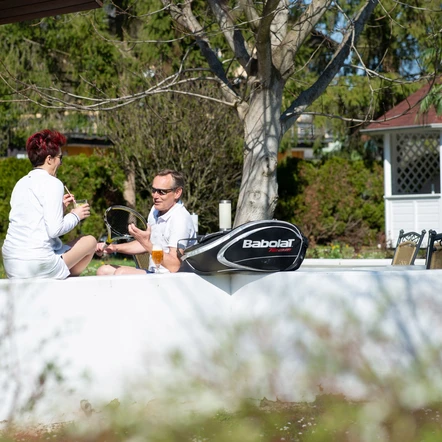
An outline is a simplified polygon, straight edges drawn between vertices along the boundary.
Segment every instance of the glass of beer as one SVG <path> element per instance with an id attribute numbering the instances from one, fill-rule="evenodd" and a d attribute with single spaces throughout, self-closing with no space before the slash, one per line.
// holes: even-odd
<path id="1" fill-rule="evenodd" d="M 163 251 L 162 246 L 158 245 L 153 245 L 151 257 L 156 267 L 155 272 L 155 273 L 159 273 L 159 268 L 163 260 Z"/>

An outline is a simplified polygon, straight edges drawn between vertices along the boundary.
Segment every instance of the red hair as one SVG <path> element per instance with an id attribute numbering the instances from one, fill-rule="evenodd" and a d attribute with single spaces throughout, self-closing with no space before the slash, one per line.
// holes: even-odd
<path id="1" fill-rule="evenodd" d="M 26 143 L 26 148 L 28 157 L 33 167 L 35 167 L 43 165 L 47 156 L 55 157 L 59 154 L 60 148 L 66 144 L 66 137 L 57 131 L 52 131 L 48 129 L 45 129 L 30 136 Z"/>

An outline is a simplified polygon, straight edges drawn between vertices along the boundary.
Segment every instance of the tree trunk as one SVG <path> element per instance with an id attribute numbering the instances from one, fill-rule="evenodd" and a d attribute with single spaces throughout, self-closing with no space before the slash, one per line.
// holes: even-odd
<path id="1" fill-rule="evenodd" d="M 132 170 L 127 174 L 124 184 L 124 189 L 123 196 L 128 206 L 134 208 L 136 207 L 136 189 L 135 176 L 135 172 L 136 171 Z"/>
<path id="2" fill-rule="evenodd" d="M 245 137 L 243 174 L 235 220 L 234 227 L 250 221 L 272 219 L 278 197 L 278 189 L 276 173 L 277 169 L 277 157 L 281 136 L 281 128 L 280 119 L 283 85 L 283 80 L 273 78 L 268 87 L 259 86 L 255 89 L 254 94 L 250 102 L 250 106 L 244 118 L 244 127 Z"/>

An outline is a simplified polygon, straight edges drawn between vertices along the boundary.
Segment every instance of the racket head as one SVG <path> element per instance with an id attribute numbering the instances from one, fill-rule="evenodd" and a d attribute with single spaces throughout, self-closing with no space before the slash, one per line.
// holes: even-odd
<path id="1" fill-rule="evenodd" d="M 130 241 L 134 239 L 129 233 L 128 228 L 129 224 L 133 224 L 138 228 L 144 230 L 147 228 L 147 221 L 142 215 L 130 207 L 119 205 L 114 205 L 105 210 L 104 219 L 108 235 L 107 242 L 108 244 L 119 241 Z"/>

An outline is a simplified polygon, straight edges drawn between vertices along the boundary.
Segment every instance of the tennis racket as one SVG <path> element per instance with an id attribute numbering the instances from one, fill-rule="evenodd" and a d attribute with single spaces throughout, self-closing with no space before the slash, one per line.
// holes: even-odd
<path id="1" fill-rule="evenodd" d="M 129 234 L 128 229 L 129 224 L 133 224 L 138 228 L 145 231 L 147 227 L 147 221 L 142 215 L 133 209 L 122 205 L 113 205 L 107 209 L 104 215 L 104 220 L 107 231 L 107 237 L 106 244 L 109 244 L 122 241 L 127 242 L 132 241 L 133 237 Z"/>

